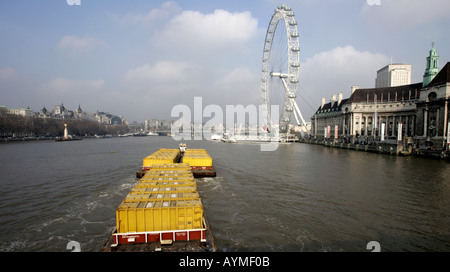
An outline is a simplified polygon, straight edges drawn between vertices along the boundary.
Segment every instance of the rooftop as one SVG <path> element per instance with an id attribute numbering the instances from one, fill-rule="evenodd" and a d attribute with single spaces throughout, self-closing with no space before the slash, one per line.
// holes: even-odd
<path id="1" fill-rule="evenodd" d="M 447 62 L 446 64 L 439 72 L 434 78 L 426 87 L 430 87 L 442 85 L 450 82 L 450 62 Z"/>
<path id="2" fill-rule="evenodd" d="M 399 101 L 415 99 L 419 98 L 420 92 L 421 87 L 422 89 L 422 83 L 417 83 L 413 84 L 391 87 L 376 88 L 360 89 L 355 90 L 348 100 L 349 103 L 358 102 L 375 102 L 375 98 L 377 102 Z"/>

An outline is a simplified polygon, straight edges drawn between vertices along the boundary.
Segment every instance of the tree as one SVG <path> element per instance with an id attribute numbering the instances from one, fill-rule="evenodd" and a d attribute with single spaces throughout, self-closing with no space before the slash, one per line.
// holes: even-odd
<path id="1" fill-rule="evenodd" d="M 66 120 L 49 118 L 31 117 L 26 117 L 15 115 L 5 115 L 0 117 L 0 137 L 22 137 L 30 135 L 41 136 L 62 136 L 64 132 L 64 122 L 68 125 L 69 134 L 77 136 L 87 136 L 111 134 L 114 135 L 121 134 L 129 132 L 129 127 L 124 125 L 109 125 L 101 124 L 95 121 L 89 120 Z"/>

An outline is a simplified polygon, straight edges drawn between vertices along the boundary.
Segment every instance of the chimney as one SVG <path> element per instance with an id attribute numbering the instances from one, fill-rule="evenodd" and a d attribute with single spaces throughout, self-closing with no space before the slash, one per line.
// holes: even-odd
<path id="1" fill-rule="evenodd" d="M 321 103 L 321 108 L 322 110 L 325 104 L 325 98 L 322 98 Z"/>
<path id="2" fill-rule="evenodd" d="M 338 95 L 338 107 L 340 105 L 343 99 L 343 94 L 341 91 Z"/>
<path id="3" fill-rule="evenodd" d="M 336 95 L 332 95 L 331 98 L 331 107 L 333 107 L 335 102 L 336 102 Z"/>
<path id="4" fill-rule="evenodd" d="M 353 94 L 355 90 L 359 89 L 359 86 L 355 85 L 353 86 L 351 86 L 351 93 Z"/>

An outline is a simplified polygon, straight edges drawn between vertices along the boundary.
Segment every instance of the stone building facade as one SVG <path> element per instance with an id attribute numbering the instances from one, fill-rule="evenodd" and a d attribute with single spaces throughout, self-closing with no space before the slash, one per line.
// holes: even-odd
<path id="1" fill-rule="evenodd" d="M 416 135 L 418 136 L 436 138 L 445 138 L 448 134 L 449 110 L 450 88 L 450 61 L 444 67 L 434 78 L 428 85 L 421 89 L 420 96 L 416 104 L 416 114 L 417 124 Z"/>
<path id="2" fill-rule="evenodd" d="M 424 80 L 429 81 L 426 85 L 424 82 L 400 86 L 362 89 L 353 85 L 351 96 L 344 100 L 341 93 L 333 96 L 328 104 L 323 98 L 321 105 L 311 119 L 312 124 L 311 135 L 313 139 L 336 139 L 342 141 L 372 141 L 403 140 L 405 136 L 414 141 L 426 140 L 435 142 L 435 146 L 448 145 L 447 141 L 449 121 L 450 79 L 450 61 L 437 74 L 435 71 L 431 81 L 429 76 L 437 63 L 435 51 L 433 47 L 427 60 L 427 66 L 424 76 Z"/>

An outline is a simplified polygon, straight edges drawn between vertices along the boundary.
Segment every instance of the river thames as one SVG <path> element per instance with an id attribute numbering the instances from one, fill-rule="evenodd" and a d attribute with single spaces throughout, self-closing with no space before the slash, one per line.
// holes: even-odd
<path id="1" fill-rule="evenodd" d="M 218 177 L 197 179 L 198 189 L 219 251 L 232 252 L 245 252 L 261 251 L 278 252 L 369 251 L 366 247 L 370 241 L 378 242 L 382 251 L 408 252 L 437 251 L 450 251 L 450 163 L 438 160 L 410 157 L 401 157 L 297 143 L 282 144 L 273 152 L 262 152 L 257 144 L 234 144 L 204 141 L 185 141 L 189 148 L 205 148 L 212 157 Z M 177 148 L 179 143 L 170 137 L 154 136 L 96 139 L 68 142 L 41 141 L 0 144 L 0 251 L 23 251 L 28 252 L 45 251 L 68 252 L 67 244 L 72 241 L 79 243 L 82 251 L 89 252 L 100 251 L 115 225 L 115 210 L 137 181 L 135 174 L 142 164 L 142 159 L 160 148 Z"/>

